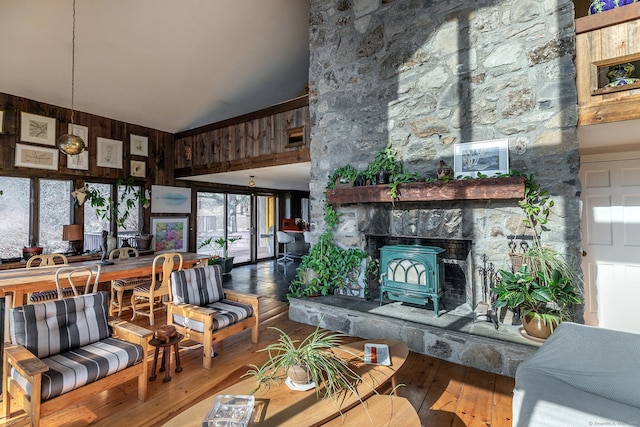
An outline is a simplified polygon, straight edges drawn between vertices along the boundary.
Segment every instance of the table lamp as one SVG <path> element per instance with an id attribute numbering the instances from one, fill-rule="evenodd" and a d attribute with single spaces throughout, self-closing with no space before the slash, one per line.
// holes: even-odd
<path id="1" fill-rule="evenodd" d="M 69 242 L 69 248 L 67 252 L 68 254 L 73 255 L 77 254 L 78 252 L 76 245 L 76 242 L 83 240 L 83 229 L 81 224 L 71 224 L 69 225 L 63 225 L 62 240 Z"/>

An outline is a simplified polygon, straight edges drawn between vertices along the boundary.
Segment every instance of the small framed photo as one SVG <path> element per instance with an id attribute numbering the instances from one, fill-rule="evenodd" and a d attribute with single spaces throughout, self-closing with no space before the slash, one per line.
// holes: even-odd
<path id="1" fill-rule="evenodd" d="M 454 149 L 454 172 L 455 176 L 470 177 L 477 178 L 478 174 L 485 175 L 489 177 L 508 173 L 509 169 L 508 144 L 508 138 L 501 139 L 455 144 Z"/>
<path id="2" fill-rule="evenodd" d="M 154 238 L 154 243 L 153 248 L 156 253 L 163 252 L 186 252 L 188 248 L 188 239 L 189 233 L 188 222 L 188 218 L 153 217 L 151 220 L 151 233 Z"/>
<path id="3" fill-rule="evenodd" d="M 97 166 L 102 167 L 121 169 L 123 168 L 123 142 L 121 141 L 98 137 L 97 140 Z"/>
<path id="4" fill-rule="evenodd" d="M 40 169 L 57 170 L 58 168 L 58 160 L 59 150 L 17 143 L 15 153 L 15 166 L 27 167 Z"/>
<path id="5" fill-rule="evenodd" d="M 135 155 L 148 157 L 148 137 L 131 134 L 130 137 L 130 154 Z"/>
<path id="6" fill-rule="evenodd" d="M 53 146 L 56 146 L 56 119 L 28 113 L 21 112 L 21 141 L 25 142 L 29 142 Z"/>
<path id="7" fill-rule="evenodd" d="M 86 150 L 81 153 L 76 155 L 67 155 L 67 169 L 85 170 L 89 170 L 89 154 Z"/>
<path id="8" fill-rule="evenodd" d="M 4 118 L 3 120 L 4 112 L 5 111 L 0 110 L 0 133 L 3 133 L 3 124 Z"/>
<path id="9" fill-rule="evenodd" d="M 69 123 L 68 126 L 68 134 L 73 135 L 80 137 L 85 143 L 87 147 L 89 143 L 88 138 L 88 127 Z"/>
<path id="10" fill-rule="evenodd" d="M 131 160 L 130 163 L 130 172 L 131 176 L 139 177 L 143 178 L 146 177 L 146 163 L 143 161 L 139 161 Z"/>

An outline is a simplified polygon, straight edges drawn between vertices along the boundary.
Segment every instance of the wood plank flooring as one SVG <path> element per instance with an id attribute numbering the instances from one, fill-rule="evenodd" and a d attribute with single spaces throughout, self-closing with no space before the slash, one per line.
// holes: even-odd
<path id="1" fill-rule="evenodd" d="M 216 356 L 211 370 L 203 369 L 201 363 L 202 349 L 182 349 L 180 353 L 183 371 L 179 373 L 174 372 L 175 365 L 172 360 L 171 382 L 162 383 L 162 374 L 154 381 L 149 383 L 149 395 L 146 402 L 140 402 L 136 396 L 136 381 L 132 381 L 65 408 L 43 419 L 41 425 L 73 427 L 90 425 L 103 426 L 158 426 L 168 419 L 208 396 L 213 395 L 237 381 L 250 364 L 262 364 L 268 355 L 257 351 L 277 339 L 278 333 L 268 327 L 275 326 L 298 338 L 304 337 L 313 330 L 312 326 L 296 323 L 288 319 L 288 309 L 285 304 L 270 298 L 261 298 L 261 315 L 260 342 L 257 346 L 251 343 L 249 330 L 238 334 L 215 345 Z M 511 407 L 513 379 L 481 371 L 411 352 L 405 364 L 398 372 L 399 394 L 409 400 L 420 416 L 423 426 L 491 426 L 496 427 L 511 426 Z M 0 426 L 27 426 L 29 420 L 21 413 L 8 421 L 0 417 Z M 148 320 L 144 319 L 137 323 L 148 327 Z M 164 324 L 164 318 L 159 318 L 157 324 Z M 13 407 L 16 414 L 17 404 Z M 354 336 L 353 341 L 360 340 Z"/>

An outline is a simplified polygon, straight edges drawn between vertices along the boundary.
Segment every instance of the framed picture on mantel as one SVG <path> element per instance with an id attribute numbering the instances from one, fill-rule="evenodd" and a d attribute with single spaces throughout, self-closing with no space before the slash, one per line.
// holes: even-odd
<path id="1" fill-rule="evenodd" d="M 461 176 L 476 178 L 480 175 L 490 177 L 508 173 L 509 169 L 508 144 L 508 138 L 501 139 L 455 144 L 454 149 L 454 174 L 456 177 Z"/>

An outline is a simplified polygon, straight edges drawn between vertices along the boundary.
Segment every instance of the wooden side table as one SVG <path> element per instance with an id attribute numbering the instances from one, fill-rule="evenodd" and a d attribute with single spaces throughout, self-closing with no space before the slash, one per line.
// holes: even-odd
<path id="1" fill-rule="evenodd" d="M 184 335 L 179 333 L 168 342 L 162 341 L 155 338 L 151 339 L 148 343 L 155 347 L 152 375 L 148 379 L 153 382 L 156 378 L 156 370 L 159 350 L 162 348 L 163 353 L 162 354 L 161 366 L 159 370 L 161 372 L 165 371 L 165 376 L 162 382 L 167 382 L 171 380 L 170 372 L 170 350 L 172 346 L 174 347 L 175 361 L 176 365 L 175 372 L 178 373 L 182 371 L 179 355 L 178 343 L 183 339 Z"/>

